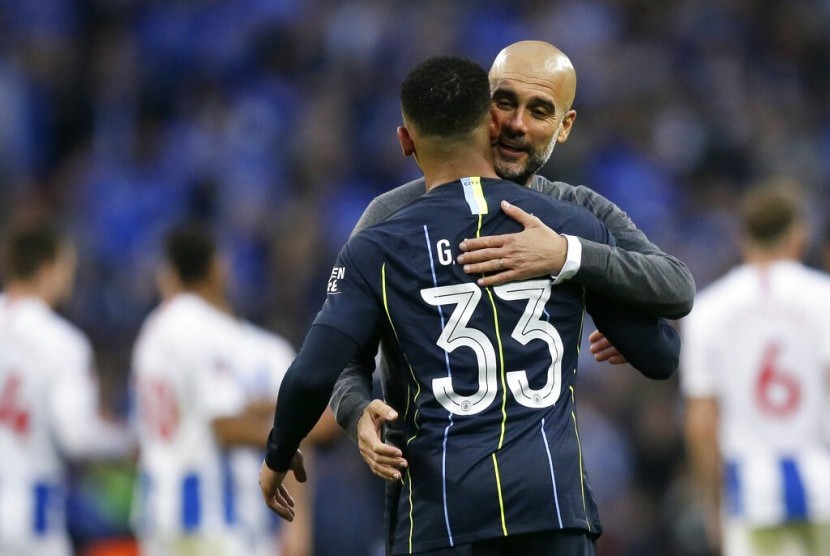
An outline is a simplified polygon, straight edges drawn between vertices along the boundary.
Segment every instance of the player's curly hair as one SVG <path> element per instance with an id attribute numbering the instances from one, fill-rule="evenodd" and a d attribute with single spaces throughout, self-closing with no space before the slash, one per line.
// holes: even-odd
<path id="1" fill-rule="evenodd" d="M 403 113 L 422 134 L 445 137 L 453 137 L 463 135 L 473 130 L 489 112 L 490 102 L 489 84 L 487 72 L 480 66 L 474 62 L 464 58 L 452 56 L 440 56 L 428 59 L 417 66 L 408 74 L 401 86 L 401 105 Z"/>

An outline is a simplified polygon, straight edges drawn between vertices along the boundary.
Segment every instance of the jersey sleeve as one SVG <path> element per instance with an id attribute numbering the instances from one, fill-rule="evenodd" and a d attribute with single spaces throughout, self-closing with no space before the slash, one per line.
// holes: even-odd
<path id="1" fill-rule="evenodd" d="M 586 295 L 586 306 L 600 332 L 604 334 L 608 340 L 626 359 L 633 367 L 646 377 L 654 379 L 665 379 L 672 375 L 678 368 L 680 353 L 680 339 L 676 330 L 666 321 L 620 303 L 604 295 L 588 291 Z"/>
<path id="2" fill-rule="evenodd" d="M 49 393 L 49 409 L 51 429 L 63 453 L 73 459 L 92 457 L 116 457 L 125 456 L 132 445 L 133 440 L 127 426 L 102 420 L 99 410 L 99 394 L 97 378 L 95 374 L 92 347 L 85 338 L 78 336 L 66 339 L 55 358 L 54 368 L 59 370 L 54 376 Z"/>
<path id="3" fill-rule="evenodd" d="M 623 210 L 607 199 L 586 187 L 581 186 L 568 189 L 572 200 L 585 207 L 602 220 L 617 240 L 616 247 L 581 236 L 582 256 L 580 267 L 573 280 L 586 286 L 606 291 L 614 291 L 614 297 L 653 315 L 669 318 L 679 318 L 691 312 L 695 293 L 695 283 L 689 270 L 682 261 L 664 252 L 651 242 Z"/>
<path id="4" fill-rule="evenodd" d="M 380 321 L 380 307 L 382 300 L 378 297 L 379 285 L 382 279 L 383 266 L 379 251 L 364 233 L 348 241 L 340 253 L 327 283 L 327 297 L 322 309 L 318 314 L 313 323 L 331 327 L 347 335 L 357 344 L 362 346 L 368 343 L 373 336 Z"/>

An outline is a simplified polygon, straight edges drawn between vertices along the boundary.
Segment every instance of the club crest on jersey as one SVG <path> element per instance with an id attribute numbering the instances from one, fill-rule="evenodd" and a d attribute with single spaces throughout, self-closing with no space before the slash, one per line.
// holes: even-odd
<path id="1" fill-rule="evenodd" d="M 345 274 L 345 267 L 334 267 L 330 275 L 327 286 L 327 294 L 333 294 L 340 293 L 339 285 L 339 281 L 344 278 Z"/>

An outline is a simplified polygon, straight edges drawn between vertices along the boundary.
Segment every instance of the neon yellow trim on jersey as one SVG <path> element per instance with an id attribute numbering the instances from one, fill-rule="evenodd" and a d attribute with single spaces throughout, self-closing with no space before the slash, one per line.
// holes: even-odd
<path id="1" fill-rule="evenodd" d="M 389 309 L 386 282 L 386 264 L 384 263 L 381 270 L 382 291 L 383 303 L 387 318 L 400 347 L 400 341 L 393 323 Z M 410 510 L 409 517 L 410 523 L 409 546 L 409 551 L 411 554 L 412 550 L 414 523 L 414 504 L 412 498 L 412 482 L 409 468 L 406 472 L 406 478 L 409 482 L 409 500 Z M 417 391 L 413 400 L 417 400 L 420 393 L 420 385 L 415 377 L 414 372 L 406 357 L 405 353 L 402 352 L 410 371 L 412 377 L 417 387 Z M 406 441 L 408 445 L 417 435 L 419 428 L 417 421 L 417 408 L 416 413 L 413 419 L 416 429 L 416 434 Z M 407 412 L 409 403 L 409 396 L 407 396 Z"/>
<path id="2" fill-rule="evenodd" d="M 486 289 L 492 307 L 499 358 L 500 370 L 500 375 L 502 387 L 502 419 L 501 430 L 497 449 L 502 449 L 506 428 L 506 421 L 507 417 L 506 410 L 507 390 L 505 370 L 504 353 L 500 332 L 500 322 L 498 316 L 497 308 L 494 300 L 491 288 Z"/>
<path id="3" fill-rule="evenodd" d="M 482 189 L 480 177 L 466 177 L 461 179 L 463 189 L 466 200 L 470 208 L 472 214 L 476 214 L 480 215 L 488 213 L 488 206 Z"/>
<path id="4" fill-rule="evenodd" d="M 491 456 L 493 461 L 495 474 L 498 497 L 500 511 L 501 523 L 504 536 L 508 535 L 506 524 L 505 512 L 500 479 L 500 475 L 497 460 L 496 454 L 494 452 Z"/>
<path id="5" fill-rule="evenodd" d="M 585 513 L 585 521 L 589 531 L 592 530 L 587 514 L 587 507 L 585 495 L 585 486 L 583 460 L 583 456 L 580 439 L 579 438 L 577 422 L 576 416 L 574 410 L 571 413 L 574 424 L 574 430 L 578 446 L 579 458 L 580 477 L 581 497 L 582 495 L 583 510 Z M 572 385 L 570 388 L 572 399 L 572 404 L 575 404 L 574 389 Z"/>
<path id="6" fill-rule="evenodd" d="M 382 293 L 384 307 L 387 317 L 396 339 L 401 347 L 401 352 L 410 372 L 412 379 L 415 383 L 417 388 L 413 401 L 417 400 L 420 394 L 420 384 L 416 378 L 414 372 L 402 347 L 389 311 L 386 281 L 386 263 L 383 263 L 381 271 Z M 407 444 L 416 437 L 419 430 L 419 426 L 417 420 L 417 408 L 413 420 L 416 427 L 416 434 L 407 441 Z M 408 414 L 410 397 L 409 392 L 409 387 L 408 385 L 407 405 L 404 418 Z"/>
<path id="7" fill-rule="evenodd" d="M 381 281 L 383 292 L 383 308 L 386 312 L 386 317 L 392 329 L 392 333 L 395 334 L 395 338 L 398 342 L 398 345 L 401 345 L 401 341 L 398 337 L 398 332 L 395 328 L 395 324 L 392 320 L 392 316 L 389 312 L 389 299 L 386 294 L 386 263 L 384 263 L 380 271 L 381 277 Z M 410 365 L 405 353 L 401 350 L 403 357 L 406 361 L 406 364 L 409 368 L 409 374 L 412 375 L 412 379 L 417 387 L 413 400 L 417 400 L 421 393 L 421 384 L 415 376 L 415 371 L 412 370 L 412 365 Z M 407 412 L 408 410 L 409 400 L 407 395 Z"/>
<path id="8" fill-rule="evenodd" d="M 413 542 L 414 522 L 414 518 L 413 514 L 414 510 L 414 504 L 412 498 L 412 481 L 409 469 L 407 469 L 406 476 L 409 482 L 409 499 L 410 509 L 409 516 L 410 526 L 410 530 L 408 542 L 408 552 L 411 554 L 413 551 Z"/>

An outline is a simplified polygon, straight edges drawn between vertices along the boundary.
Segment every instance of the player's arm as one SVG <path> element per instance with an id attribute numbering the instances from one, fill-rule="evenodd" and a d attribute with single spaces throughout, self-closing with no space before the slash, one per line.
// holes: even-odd
<path id="1" fill-rule="evenodd" d="M 615 292 L 614 297 L 643 311 L 663 318 L 678 319 L 688 314 L 692 308 L 696 290 L 694 280 L 687 266 L 677 258 L 664 252 L 651 241 L 617 205 L 587 187 L 577 186 L 573 190 L 576 201 L 590 210 L 601 219 L 616 239 L 617 245 L 613 247 L 581 238 L 582 256 L 580 268 L 573 279 L 584 285 L 605 292 Z"/>
<path id="2" fill-rule="evenodd" d="M 347 365 L 334 387 L 330 405 L 338 424 L 354 442 L 358 442 L 358 423 L 372 400 L 372 374 L 375 369 L 375 353 L 365 353 Z M 368 227 L 381 222 L 398 209 L 425 193 L 425 181 L 421 178 L 388 192 L 372 200 L 359 219 L 352 232 L 351 237 Z M 376 442 L 380 443 L 379 435 Z"/>
<path id="3" fill-rule="evenodd" d="M 288 469 L 297 459 L 299 443 L 306 436 L 325 409 L 339 375 L 348 363 L 367 350 L 376 351 L 381 312 L 374 287 L 363 275 L 364 270 L 370 276 L 377 276 L 380 263 L 373 247 L 359 236 L 350 240 L 340 253 L 336 266 L 339 277 L 329 285 L 329 293 L 325 303 L 308 333 L 297 357 L 286 372 L 278 396 L 273 427 L 266 443 L 266 457 L 260 473 L 260 484 L 266 504 L 281 517 L 290 520 L 294 517 L 293 502 L 282 483 Z"/>
<path id="4" fill-rule="evenodd" d="M 667 379 L 678 369 L 680 353 L 680 338 L 676 330 L 666 321 L 624 305 L 606 296 L 591 292 L 586 293 L 586 307 L 597 327 L 629 363 L 646 377 L 654 379 Z"/>
<path id="5" fill-rule="evenodd" d="M 714 547 L 719 546 L 720 530 L 720 507 L 721 459 L 718 444 L 718 429 L 719 413 L 716 397 L 688 397 L 686 407 L 685 440 L 692 478 L 696 485 L 695 491 L 703 511 L 709 544 Z"/>
<path id="6" fill-rule="evenodd" d="M 261 448 L 262 440 L 269 432 L 273 413 L 273 401 L 268 412 L 264 412 L 264 407 L 258 402 L 253 402 L 245 407 L 240 413 L 236 414 L 218 417 L 211 421 L 212 429 L 218 445 L 223 448 L 238 447 L 250 447 Z"/>
<path id="7" fill-rule="evenodd" d="M 292 520 L 294 515 L 293 501 L 284 490 L 282 483 L 295 458 L 301 441 L 312 429 L 325 409 L 334 385 L 344 366 L 360 353 L 360 347 L 354 339 L 342 332 L 327 325 L 315 324 L 311 328 L 297 357 L 287 372 L 282 384 L 277 401 L 274 422 L 266 444 L 266 455 L 260 476 L 260 483 L 267 506 L 285 519 Z"/>
<path id="8" fill-rule="evenodd" d="M 372 375 L 375 369 L 375 357 L 369 353 L 365 353 L 349 363 L 343 371 L 335 384 L 330 402 L 330 406 L 333 412 L 338 425 L 342 428 L 353 441 L 357 442 L 357 425 L 366 408 L 372 400 Z"/>
<path id="9" fill-rule="evenodd" d="M 647 313 L 666 318 L 681 318 L 691 310 L 695 292 L 694 281 L 687 267 L 679 260 L 665 253 L 647 239 L 626 214 L 614 204 L 590 189 L 581 186 L 571 189 L 569 199 L 587 208 L 602 220 L 618 241 L 617 247 L 612 247 L 583 238 L 566 238 L 514 205 L 503 206 L 502 210 L 525 227 L 522 232 L 467 240 L 460 245 L 463 253 L 458 262 L 465 265 L 465 271 L 471 274 L 490 274 L 479 283 L 484 287 L 510 281 L 548 275 L 556 276 L 558 280 L 570 279 L 590 288 L 609 293 L 616 299 Z"/>
<path id="10" fill-rule="evenodd" d="M 51 383 L 48 400 L 51 430 L 64 454 L 73 459 L 123 458 L 129 456 L 135 445 L 135 440 L 126 424 L 115 422 L 104 418 L 101 414 L 97 376 L 95 371 L 91 346 L 86 341 L 77 345 L 67 345 L 61 350 L 60 359 L 55 361 L 55 366 L 61 370 Z"/>

